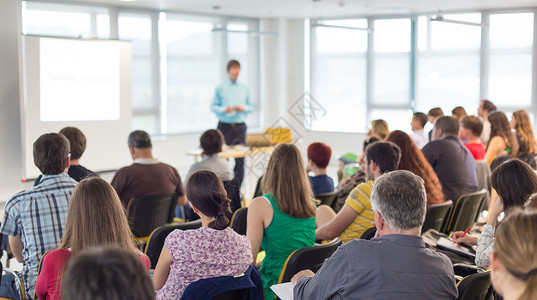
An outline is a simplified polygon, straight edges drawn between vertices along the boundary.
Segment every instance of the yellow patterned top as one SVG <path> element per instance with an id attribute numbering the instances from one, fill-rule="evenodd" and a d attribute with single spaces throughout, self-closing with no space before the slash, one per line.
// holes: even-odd
<path id="1" fill-rule="evenodd" d="M 359 214 L 353 221 L 339 236 L 343 243 L 346 243 L 356 238 L 360 238 L 363 233 L 369 228 L 373 227 L 371 223 L 374 222 L 374 214 L 369 200 L 374 181 L 367 181 L 356 186 L 350 193 L 345 203 L 355 210 Z"/>

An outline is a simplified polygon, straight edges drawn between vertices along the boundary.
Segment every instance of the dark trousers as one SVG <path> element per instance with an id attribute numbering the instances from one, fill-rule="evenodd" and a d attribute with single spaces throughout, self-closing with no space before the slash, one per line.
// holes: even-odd
<path id="1" fill-rule="evenodd" d="M 219 122 L 217 128 L 221 131 L 224 136 L 226 144 L 230 146 L 235 145 L 241 144 L 245 144 L 246 138 L 246 131 L 247 127 L 245 123 L 235 123 L 231 124 Z M 239 186 L 241 186 L 244 176 L 244 158 L 236 158 L 235 161 L 234 173 L 235 179 Z"/>

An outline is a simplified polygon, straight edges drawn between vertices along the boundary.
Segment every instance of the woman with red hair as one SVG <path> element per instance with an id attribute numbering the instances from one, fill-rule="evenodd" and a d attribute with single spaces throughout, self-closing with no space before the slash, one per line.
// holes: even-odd
<path id="1" fill-rule="evenodd" d="M 313 172 L 315 176 L 309 176 L 309 177 L 314 194 L 320 194 L 329 193 L 334 191 L 334 183 L 332 178 L 327 175 L 327 171 L 326 169 L 329 163 L 331 156 L 331 148 L 327 145 L 323 143 L 317 142 L 309 145 L 307 152 L 308 160 L 308 164 L 306 169 L 308 173 Z"/>
<path id="2" fill-rule="evenodd" d="M 445 201 L 441 185 L 437 176 L 432 167 L 422 153 L 417 147 L 414 142 L 405 132 L 398 130 L 390 132 L 385 141 L 393 142 L 401 148 L 401 157 L 398 169 L 401 170 L 408 170 L 421 177 L 424 181 L 425 189 L 426 191 L 427 205 L 439 204 Z"/>

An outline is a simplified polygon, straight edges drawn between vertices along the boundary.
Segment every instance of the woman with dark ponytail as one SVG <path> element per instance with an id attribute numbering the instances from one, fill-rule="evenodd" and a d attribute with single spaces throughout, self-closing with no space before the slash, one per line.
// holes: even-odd
<path id="1" fill-rule="evenodd" d="M 205 170 L 201 170 L 190 175 L 186 185 L 186 192 L 194 212 L 200 216 L 202 223 L 202 228 L 195 230 L 174 230 L 166 239 L 153 276 L 153 286 L 157 293 L 157 299 L 180 299 L 185 289 L 191 283 L 206 278 L 225 276 L 233 276 L 241 274 L 247 270 L 252 260 L 252 254 L 251 245 L 247 237 L 239 235 L 229 227 L 229 220 L 225 214 L 230 212 L 230 201 L 227 197 L 226 191 L 221 180 L 215 173 Z"/>

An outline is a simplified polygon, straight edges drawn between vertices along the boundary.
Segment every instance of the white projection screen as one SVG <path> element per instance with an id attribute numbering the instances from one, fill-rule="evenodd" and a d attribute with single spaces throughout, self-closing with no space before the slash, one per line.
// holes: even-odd
<path id="1" fill-rule="evenodd" d="M 89 40 L 35 36 L 28 35 L 23 38 L 24 58 L 24 84 L 22 116 L 25 178 L 35 178 L 41 173 L 33 163 L 33 143 L 40 135 L 50 132 L 59 132 L 63 127 L 72 126 L 79 128 L 87 137 L 87 147 L 79 163 L 92 170 L 97 171 L 114 170 L 131 162 L 126 143 L 127 137 L 131 129 L 131 42 L 104 40 Z"/>

